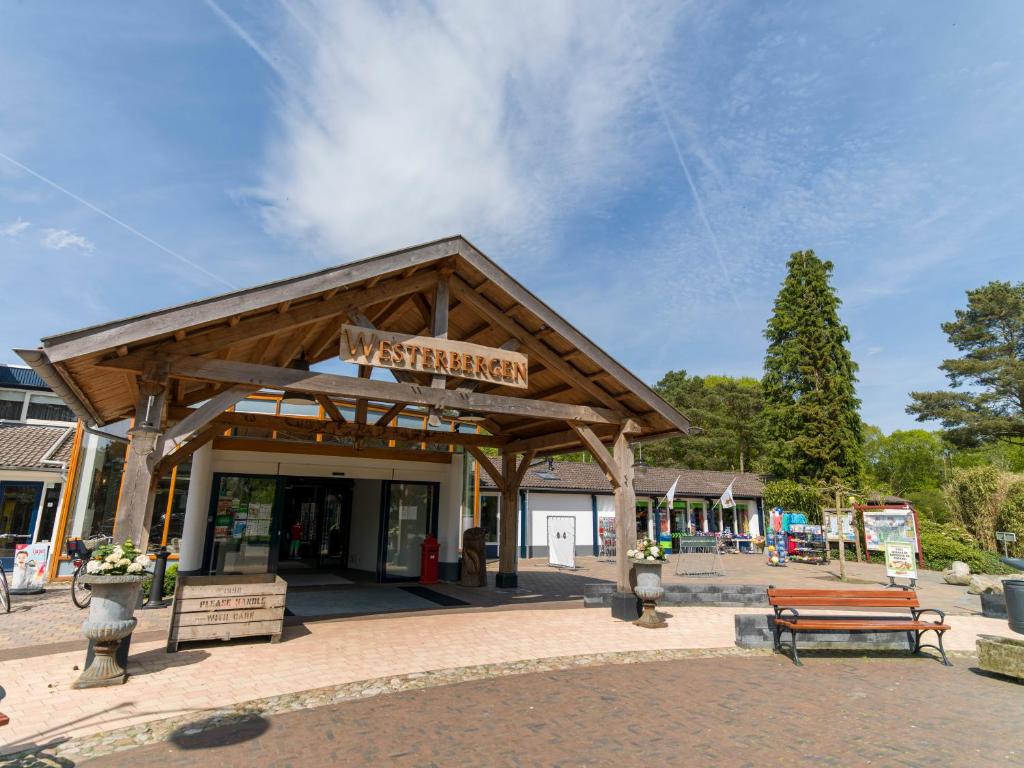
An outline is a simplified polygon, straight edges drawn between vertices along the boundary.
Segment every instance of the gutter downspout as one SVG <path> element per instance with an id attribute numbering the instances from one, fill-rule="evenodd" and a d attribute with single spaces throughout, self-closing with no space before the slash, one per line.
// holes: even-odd
<path id="1" fill-rule="evenodd" d="M 86 432 L 106 439 L 124 443 L 128 442 L 127 438 L 102 431 L 98 429 L 98 421 L 95 416 L 70 387 L 61 374 L 50 361 L 42 349 L 15 349 L 14 351 L 37 373 L 56 395 L 64 401 L 81 421 Z"/>

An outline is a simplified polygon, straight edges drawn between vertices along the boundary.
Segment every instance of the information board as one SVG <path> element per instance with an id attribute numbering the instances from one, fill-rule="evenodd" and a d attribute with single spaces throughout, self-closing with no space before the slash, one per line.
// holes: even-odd
<path id="1" fill-rule="evenodd" d="M 887 541 L 884 546 L 886 570 L 886 575 L 891 578 L 905 578 L 916 580 L 918 576 L 914 545 L 909 542 L 903 542 Z"/>
<path id="2" fill-rule="evenodd" d="M 882 551 L 886 542 L 910 543 L 916 553 L 917 539 L 913 510 L 904 508 L 884 508 L 886 509 L 864 510 L 863 516 L 866 546 L 868 550 Z"/>

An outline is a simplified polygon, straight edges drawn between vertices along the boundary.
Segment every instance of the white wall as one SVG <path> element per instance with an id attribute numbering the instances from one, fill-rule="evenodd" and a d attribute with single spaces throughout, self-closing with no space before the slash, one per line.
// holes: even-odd
<path id="1" fill-rule="evenodd" d="M 379 534 L 382 480 L 355 480 L 353 487 L 352 516 L 350 534 L 348 567 L 358 570 L 373 572 L 376 570 L 376 562 Z"/>
<path id="2" fill-rule="evenodd" d="M 591 494 L 561 494 L 530 492 L 527 497 L 528 509 L 528 544 L 535 547 L 544 547 L 548 546 L 547 533 L 547 519 L 548 515 L 571 516 L 576 517 L 576 546 L 592 546 L 594 541 L 593 515 Z"/>
<path id="3" fill-rule="evenodd" d="M 179 569 L 184 572 L 199 571 L 202 567 L 202 559 L 211 501 L 213 456 L 212 444 L 208 443 L 196 451 L 192 457 L 185 516 L 183 523 L 182 538 L 179 544 Z"/>
<path id="4" fill-rule="evenodd" d="M 316 477 L 343 477 L 356 480 L 426 481 L 440 483 L 438 519 L 441 562 L 453 563 L 457 561 L 461 533 L 462 477 L 462 454 L 451 454 L 451 463 L 399 461 L 380 459 L 275 453 L 215 450 L 213 454 L 213 472 Z M 362 569 L 375 570 L 375 554 L 367 565 L 352 566 Z M 374 543 L 376 541 L 379 520 L 374 523 Z M 379 516 L 379 498 L 374 512 Z"/>

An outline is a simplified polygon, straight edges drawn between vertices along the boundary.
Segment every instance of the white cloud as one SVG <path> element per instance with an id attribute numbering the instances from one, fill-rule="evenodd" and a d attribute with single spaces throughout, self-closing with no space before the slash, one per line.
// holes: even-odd
<path id="1" fill-rule="evenodd" d="M 19 218 L 18 220 L 0 226 L 0 234 L 10 237 L 16 237 L 20 235 L 31 226 L 31 222 L 25 221 Z"/>
<path id="2" fill-rule="evenodd" d="M 65 229 L 46 229 L 40 243 L 44 247 L 53 250 L 62 250 L 68 248 L 73 248 L 88 252 L 92 252 L 95 248 L 94 244 L 82 235 L 77 234 Z"/>
<path id="3" fill-rule="evenodd" d="M 279 109 L 280 131 L 271 147 L 259 195 L 267 202 L 266 218 L 271 230 L 301 237 L 322 248 L 322 259 L 355 256 L 458 232 L 487 242 L 489 248 L 545 240 L 552 224 L 581 201 L 597 206 L 629 182 L 625 168 L 648 162 L 643 149 L 660 126 L 653 122 L 647 70 L 666 47 L 678 10 L 644 5 L 627 12 L 613 3 L 393 4 L 325 3 L 309 13 L 287 5 L 292 14 L 290 38 L 267 48 L 273 60 L 290 64 L 275 69 L 287 82 Z M 302 77 L 289 77 L 294 61 Z"/>

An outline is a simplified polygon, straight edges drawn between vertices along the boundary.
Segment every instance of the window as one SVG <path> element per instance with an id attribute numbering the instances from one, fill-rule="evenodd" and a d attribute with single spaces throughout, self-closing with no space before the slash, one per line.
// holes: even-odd
<path id="1" fill-rule="evenodd" d="M 127 446 L 123 442 L 101 439 L 91 477 L 82 477 L 83 486 L 81 490 L 88 493 L 88 500 L 80 535 L 84 538 L 96 535 L 112 535 Z"/>
<path id="2" fill-rule="evenodd" d="M 489 544 L 497 544 L 498 542 L 500 520 L 499 505 L 500 496 L 496 495 L 480 495 L 480 527 L 485 528 L 487 532 L 485 542 Z"/>
<path id="3" fill-rule="evenodd" d="M 180 540 L 182 536 L 188 490 L 191 462 L 185 462 L 174 469 L 170 475 L 164 475 L 158 483 L 148 544 L 150 549 L 155 549 L 166 545 L 172 553 L 177 553 Z"/>
<path id="4" fill-rule="evenodd" d="M 272 414 L 276 413 L 276 401 L 267 399 L 246 399 L 237 403 L 235 407 L 235 412 L 250 413 L 267 413 Z"/>
<path id="5" fill-rule="evenodd" d="M 295 416 L 320 417 L 320 406 L 316 403 L 296 403 L 294 404 L 282 402 L 280 409 L 280 415 Z"/>
<path id="6" fill-rule="evenodd" d="M 28 419 L 51 421 L 74 422 L 76 418 L 70 408 L 68 408 L 60 398 L 52 395 L 31 394 L 27 414 Z"/>
<path id="7" fill-rule="evenodd" d="M 0 419 L 17 421 L 21 420 L 25 393 L 7 390 L 2 390 L 0 393 Z"/>

